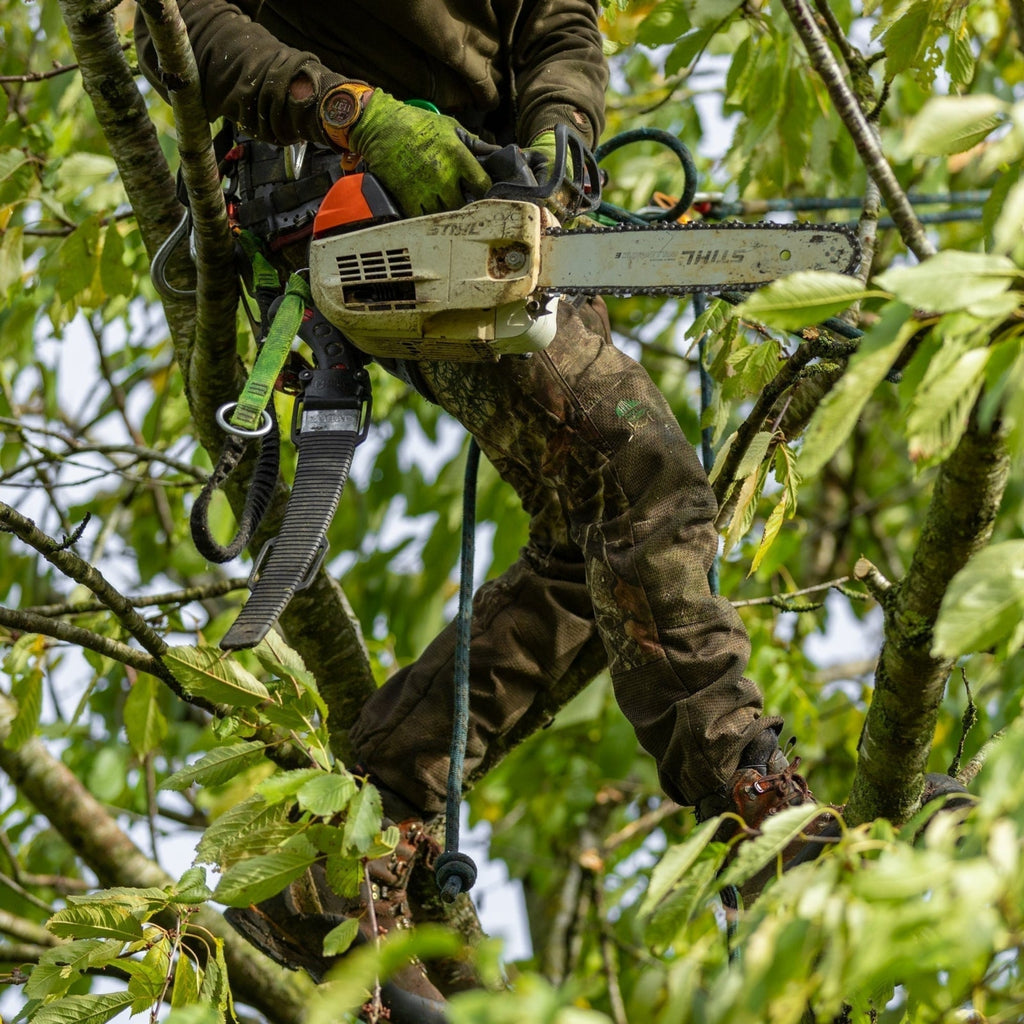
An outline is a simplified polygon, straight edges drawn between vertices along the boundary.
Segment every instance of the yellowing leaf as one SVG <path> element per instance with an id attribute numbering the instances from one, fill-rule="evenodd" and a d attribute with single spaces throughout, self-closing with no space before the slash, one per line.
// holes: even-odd
<path id="1" fill-rule="evenodd" d="M 264 684 L 240 665 L 229 655 L 217 648 L 206 646 L 177 646 L 171 648 L 162 656 L 189 694 L 202 697 L 216 704 L 224 704 L 235 707 L 252 707 L 272 698 Z"/>

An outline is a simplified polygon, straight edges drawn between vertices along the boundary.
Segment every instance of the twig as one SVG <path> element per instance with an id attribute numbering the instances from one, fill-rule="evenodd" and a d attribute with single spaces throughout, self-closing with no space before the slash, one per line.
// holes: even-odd
<path id="1" fill-rule="evenodd" d="M 158 594 L 130 596 L 126 598 L 135 608 L 140 608 L 170 605 L 182 605 L 223 596 L 234 591 L 245 589 L 248 584 L 248 579 L 239 577 L 216 581 L 175 591 Z M 86 601 L 34 606 L 23 609 L 24 612 L 46 617 L 83 614 L 104 610 L 107 606 L 99 601 Z"/>
<path id="2" fill-rule="evenodd" d="M 891 595 L 892 583 L 867 559 L 861 556 L 855 565 L 854 576 L 863 583 L 880 604 L 885 605 Z"/>
<path id="3" fill-rule="evenodd" d="M 47 636 L 59 641 L 94 651 L 137 670 L 146 672 L 163 680 L 167 670 L 157 658 L 121 642 L 86 629 L 69 624 L 57 619 L 41 616 L 24 611 L 0 607 L 0 625 L 19 632 Z"/>
<path id="4" fill-rule="evenodd" d="M 833 589 L 838 589 L 850 580 L 850 576 L 843 576 L 811 586 L 783 594 L 771 595 L 731 602 L 734 608 L 765 605 L 772 605 L 780 608 L 791 599 Z"/>
<path id="5" fill-rule="evenodd" d="M 969 786 L 981 771 L 988 757 L 1005 738 L 1006 730 L 1000 729 L 990 737 L 970 760 L 958 773 L 956 777 L 959 782 L 965 786 Z"/>

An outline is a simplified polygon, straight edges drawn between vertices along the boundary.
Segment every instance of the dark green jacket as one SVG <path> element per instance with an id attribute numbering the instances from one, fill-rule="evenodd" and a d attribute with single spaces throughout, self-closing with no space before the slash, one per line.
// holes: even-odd
<path id="1" fill-rule="evenodd" d="M 180 6 L 197 59 L 207 110 L 211 120 L 224 115 L 254 137 L 283 144 L 305 139 L 327 144 L 317 118 L 318 97 L 344 79 L 356 79 L 382 88 L 401 99 L 428 99 L 470 128 L 500 142 L 517 141 L 524 146 L 541 131 L 563 122 L 573 125 L 593 146 L 603 128 L 603 101 L 607 75 L 597 17 L 597 0 L 242 0 L 181 0 Z M 148 78 L 160 89 L 160 77 L 150 37 L 140 12 L 136 21 L 136 41 L 141 65 Z M 309 76 L 317 95 L 300 103 L 288 94 L 291 81 L 301 73 Z"/>

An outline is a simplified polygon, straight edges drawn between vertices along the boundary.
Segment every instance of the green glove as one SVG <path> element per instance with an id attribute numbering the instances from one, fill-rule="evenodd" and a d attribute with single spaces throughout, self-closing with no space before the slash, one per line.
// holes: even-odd
<path id="1" fill-rule="evenodd" d="M 538 184 L 543 185 L 548 182 L 554 170 L 557 152 L 555 132 L 552 128 L 538 134 L 524 152 L 528 164 L 536 177 Z M 557 187 L 543 203 L 559 220 L 565 221 L 569 215 L 568 205 L 570 192 L 563 187 Z M 572 180 L 574 166 L 571 154 L 566 152 L 565 177 Z"/>
<path id="2" fill-rule="evenodd" d="M 483 197 L 491 186 L 491 181 L 470 148 L 477 140 L 452 118 L 402 103 L 378 88 L 349 132 L 350 148 L 362 156 L 371 171 L 392 195 L 406 215 L 413 216 L 459 208 L 470 199 Z"/>

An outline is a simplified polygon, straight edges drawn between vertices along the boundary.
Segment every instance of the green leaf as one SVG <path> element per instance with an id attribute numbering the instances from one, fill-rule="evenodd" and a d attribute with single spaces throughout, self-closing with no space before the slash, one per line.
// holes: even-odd
<path id="1" fill-rule="evenodd" d="M 212 895 L 206 883 L 206 872 L 204 868 L 196 866 L 186 870 L 179 881 L 174 886 L 169 887 L 168 898 L 171 903 L 189 905 L 198 905 L 207 901 Z"/>
<path id="2" fill-rule="evenodd" d="M 1011 105 L 995 96 L 980 93 L 962 96 L 943 96 L 930 98 L 908 128 L 898 148 L 898 155 L 905 160 L 916 156 L 942 156 L 966 151 L 981 141 L 1006 120 Z"/>
<path id="3" fill-rule="evenodd" d="M 267 804 L 274 804 L 293 799 L 299 791 L 311 780 L 322 777 L 326 774 L 325 770 L 320 768 L 303 768 L 284 771 L 279 771 L 268 778 L 261 781 L 256 788 L 257 792 L 264 798 Z"/>
<path id="4" fill-rule="evenodd" d="M 1010 650 L 1016 650 L 1024 641 L 1024 540 L 1011 540 L 994 544 L 977 553 L 953 578 L 943 597 L 934 633 L 933 651 L 938 657 L 952 658 L 972 652 L 984 650 L 1006 641 Z"/>
<path id="5" fill-rule="evenodd" d="M 202 697 L 214 703 L 237 707 L 253 707 L 270 700 L 271 696 L 265 685 L 224 652 L 216 648 L 208 646 L 177 646 L 170 649 L 162 656 L 190 695 Z"/>
<path id="6" fill-rule="evenodd" d="M 719 877 L 720 889 L 730 885 L 739 885 L 779 858 L 782 853 L 823 811 L 819 804 L 806 804 L 800 806 L 787 808 L 768 818 L 762 826 L 760 835 L 753 839 L 740 841 L 735 856 Z"/>
<path id="7" fill-rule="evenodd" d="M 240 857 L 265 852 L 280 845 L 301 828 L 301 824 L 289 821 L 289 807 L 284 804 L 268 805 L 261 796 L 254 795 L 221 815 L 207 828 L 197 846 L 196 858 L 197 862 L 225 864 Z"/>
<path id="8" fill-rule="evenodd" d="M 930 17 L 930 3 L 926 0 L 918 0 L 898 17 L 892 21 L 883 36 L 882 41 L 886 54 L 886 72 L 891 78 L 913 66 L 926 36 Z"/>
<path id="9" fill-rule="evenodd" d="M 227 746 L 214 748 L 196 762 L 174 773 L 162 782 L 160 788 L 170 790 L 183 791 L 193 784 L 204 785 L 216 785 L 229 781 L 241 772 L 262 760 L 266 749 L 266 744 L 256 741 L 245 741 Z"/>
<path id="10" fill-rule="evenodd" d="M 684 0 L 665 0 L 653 7 L 637 28 L 637 41 L 646 46 L 654 47 L 673 42 L 689 30 L 691 24 Z"/>
<path id="11" fill-rule="evenodd" d="M 359 921 L 354 918 L 348 918 L 329 932 L 324 938 L 323 945 L 323 955 L 328 956 L 340 955 L 349 949 L 359 932 Z"/>
<path id="12" fill-rule="evenodd" d="M 231 993 L 228 983 L 228 973 L 224 955 L 223 939 L 214 939 L 214 955 L 208 958 L 204 966 L 199 998 L 201 1003 L 217 1010 L 221 1021 L 225 1019 L 231 1006 Z"/>
<path id="13" fill-rule="evenodd" d="M 235 864 L 224 873 L 214 892 L 215 899 L 229 906 L 244 907 L 276 895 L 307 870 L 319 858 L 319 852 L 309 842 L 303 842 L 292 848 L 248 858 Z"/>
<path id="14" fill-rule="evenodd" d="M 806 432 L 799 460 L 800 475 L 806 478 L 817 472 L 834 454 L 851 433 L 862 410 L 869 401 L 876 387 L 883 381 L 903 347 L 920 326 L 910 318 L 910 310 L 900 304 L 890 304 L 883 310 L 880 321 L 865 334 L 844 375 L 815 411 Z"/>
<path id="15" fill-rule="evenodd" d="M 379 793 L 372 785 L 363 785 L 350 802 L 348 816 L 344 828 L 345 842 L 349 848 L 364 852 L 369 848 L 379 834 L 382 821 L 382 807 Z"/>
<path id="16" fill-rule="evenodd" d="M 133 999 L 127 992 L 117 992 L 101 995 L 79 995 L 69 996 L 41 1007 L 32 1017 L 32 1024 L 103 1024 L 132 1005 Z"/>
<path id="17" fill-rule="evenodd" d="M 717 820 L 708 820 L 697 826 L 684 842 L 668 849 L 661 857 L 652 872 L 648 888 L 637 912 L 641 918 L 649 917 L 658 905 L 682 880 L 712 840 L 718 825 Z"/>
<path id="18" fill-rule="evenodd" d="M 757 321 L 781 330 L 796 330 L 826 320 L 865 298 L 884 294 L 877 291 L 865 290 L 859 281 L 849 276 L 830 272 L 802 271 L 793 274 L 772 283 L 754 293 L 736 308 L 737 315 Z"/>
<path id="19" fill-rule="evenodd" d="M 179 1007 L 198 1002 L 199 994 L 199 974 L 191 959 L 186 955 L 180 955 L 176 963 L 173 983 L 171 993 L 171 1007 Z M 213 1008 L 203 1008 L 211 1011 Z"/>
<path id="20" fill-rule="evenodd" d="M 117 939 L 123 942 L 135 942 L 143 937 L 142 926 L 130 910 L 117 904 L 107 905 L 86 904 L 66 907 L 54 913 L 47 923 L 47 928 L 59 937 Z"/>
<path id="21" fill-rule="evenodd" d="M 124 720 L 126 733 L 133 750 L 140 758 L 160 748 L 167 735 L 168 727 L 167 721 L 159 707 L 158 696 L 161 686 L 155 678 L 147 674 L 142 674 L 136 679 L 125 701 L 124 712 Z"/>
<path id="22" fill-rule="evenodd" d="M 25 994 L 31 998 L 41 998 L 65 992 L 85 971 L 106 966 L 118 958 L 125 946 L 121 940 L 97 939 L 77 939 L 44 952 L 33 969 L 25 986 Z"/>
<path id="23" fill-rule="evenodd" d="M 347 807 L 358 789 L 355 780 L 348 772 L 323 774 L 306 782 L 298 792 L 299 806 L 313 814 L 323 817 L 329 817 L 342 811 Z"/>
<path id="24" fill-rule="evenodd" d="M 329 855 L 325 864 L 327 880 L 332 890 L 342 897 L 353 898 L 358 897 L 364 876 L 362 862 L 358 859 L 341 855 Z"/>
<path id="25" fill-rule="evenodd" d="M 43 695 L 43 672 L 37 661 L 33 661 L 22 670 L 13 675 L 11 694 L 17 703 L 17 712 L 11 724 L 9 733 L 4 742 L 4 746 L 15 751 L 36 735 L 42 711 Z M 19 644 L 22 640 L 29 640 L 33 648 L 43 649 L 42 637 L 31 636 L 18 639 Z"/>
<path id="26" fill-rule="evenodd" d="M 970 413 L 984 383 L 986 369 L 992 350 L 988 348 L 974 348 L 948 359 L 942 360 L 942 350 L 937 358 L 933 359 L 923 380 L 914 393 L 912 406 L 907 417 L 907 430 L 910 459 L 916 463 L 925 463 L 943 457 L 958 443 L 967 427 Z"/>
<path id="27" fill-rule="evenodd" d="M 934 313 L 942 313 L 960 310 L 971 310 L 972 305 L 1003 294 L 1023 274 L 1006 256 L 951 250 L 945 250 L 912 267 L 895 267 L 877 276 L 875 280 L 904 303 Z"/>

